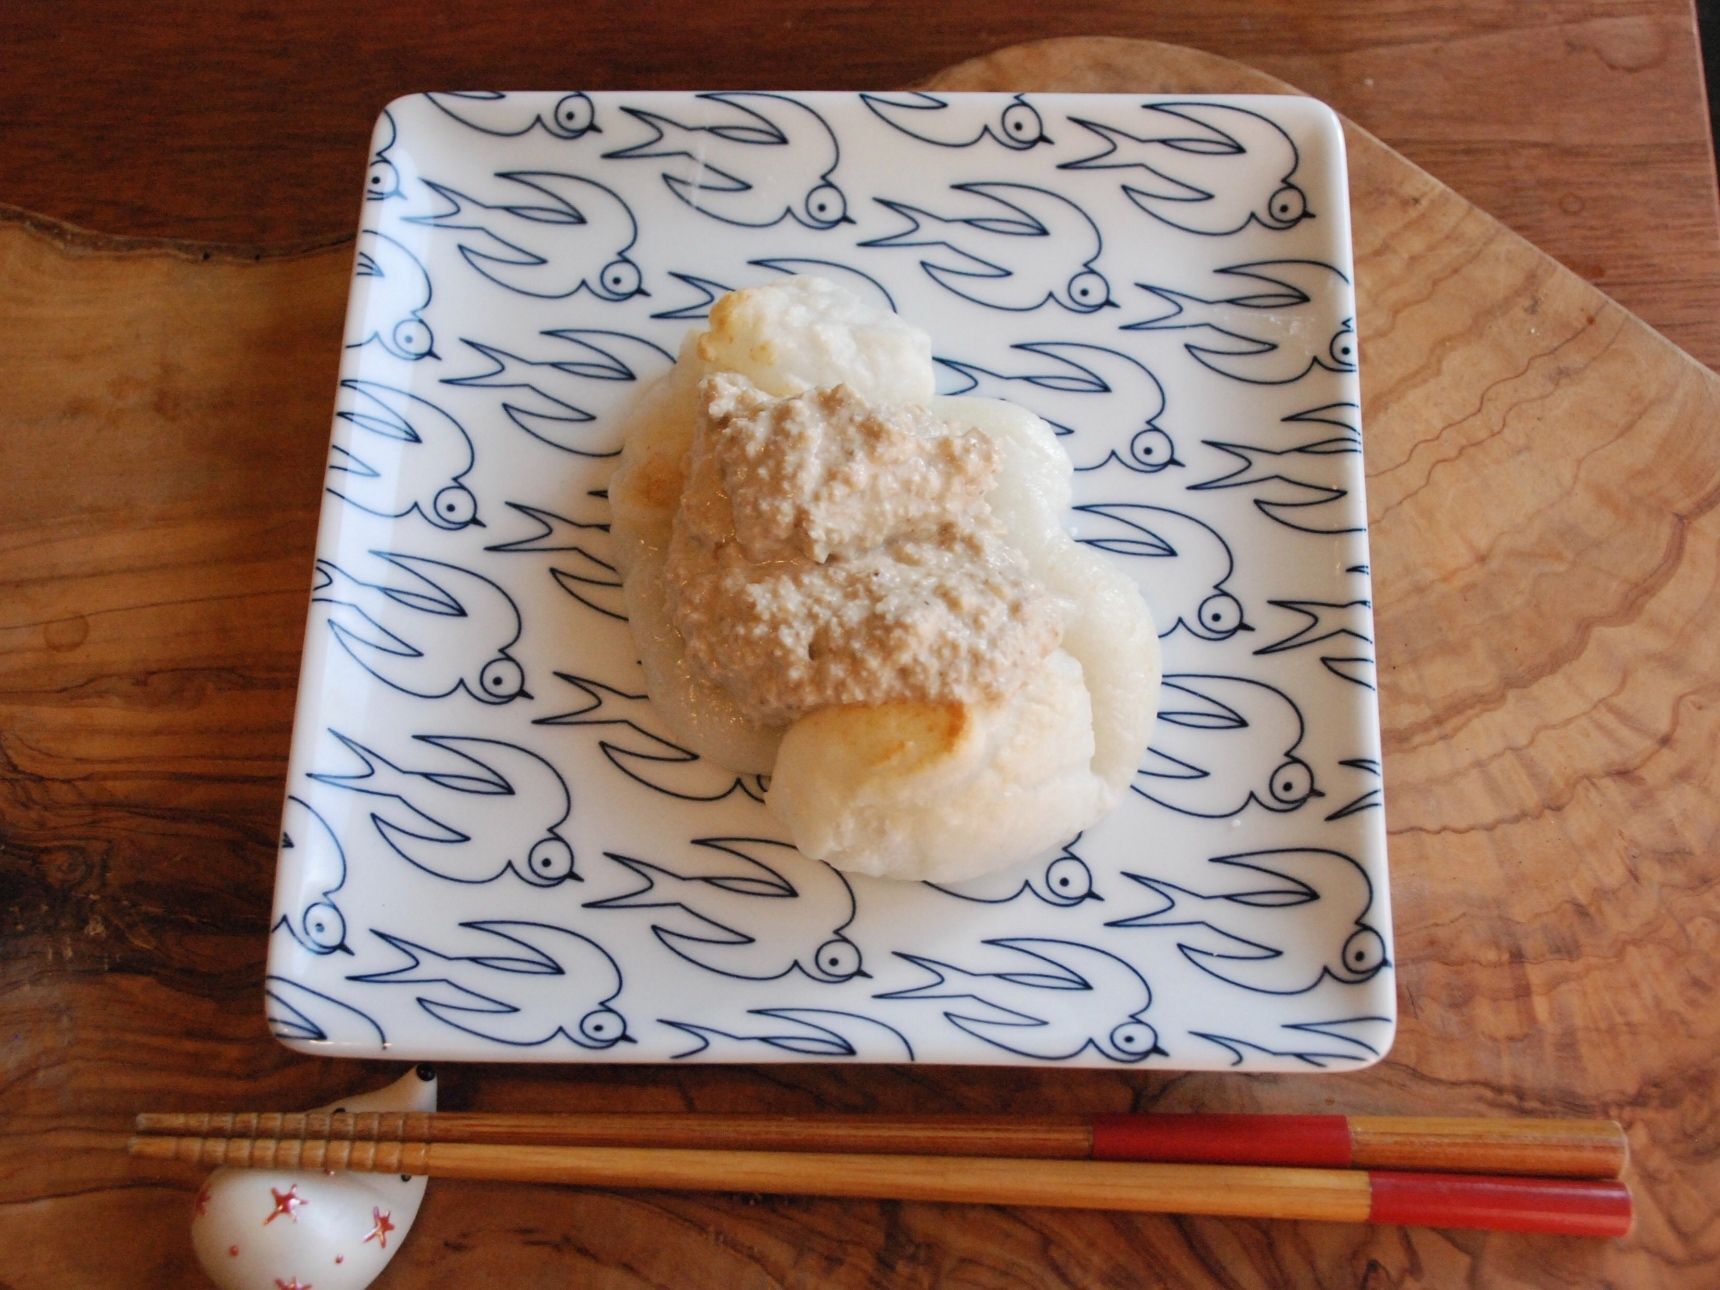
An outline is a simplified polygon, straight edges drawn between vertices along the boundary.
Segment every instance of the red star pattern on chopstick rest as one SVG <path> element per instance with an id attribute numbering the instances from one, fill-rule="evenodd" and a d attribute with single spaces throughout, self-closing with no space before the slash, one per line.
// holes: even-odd
<path id="1" fill-rule="evenodd" d="M 379 1248 L 386 1249 L 387 1245 L 387 1233 L 394 1230 L 397 1226 L 391 1222 L 391 1211 L 384 1212 L 378 1207 L 373 1207 L 373 1221 L 375 1225 L 372 1230 L 364 1239 L 365 1244 L 375 1238 L 379 1243 Z"/>
<path id="2" fill-rule="evenodd" d="M 211 1196 L 210 1190 L 205 1186 L 199 1191 L 194 1199 L 194 1219 L 204 1216 Z"/>
<path id="3" fill-rule="evenodd" d="M 296 1210 L 309 1203 L 306 1199 L 297 1195 L 297 1184 L 292 1184 L 284 1193 L 274 1188 L 270 1189 L 275 1207 L 263 1220 L 263 1225 L 267 1226 L 278 1217 L 285 1215 L 297 1222 Z"/>

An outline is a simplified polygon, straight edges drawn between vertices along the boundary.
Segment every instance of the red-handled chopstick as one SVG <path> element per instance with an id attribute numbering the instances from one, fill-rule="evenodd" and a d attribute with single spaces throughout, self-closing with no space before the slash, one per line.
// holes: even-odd
<path id="1" fill-rule="evenodd" d="M 1523 1119 L 1453 1117 L 1203 1114 L 1103 1114 L 1092 1117 L 1091 1158 L 1212 1163 L 1240 1163 L 1474 1173 L 1501 1173 L 1574 1178 L 1619 1178 L 1628 1160 L 1628 1141 L 1619 1123 L 1605 1120 Z"/>
<path id="2" fill-rule="evenodd" d="M 468 1112 L 350 1114 L 242 1112 L 238 1113 L 149 1113 L 137 1116 L 137 1132 L 158 1134 L 541 1145 L 804 1151 L 1291 1166 L 1532 1175 L 1544 1177 L 1617 1178 L 1626 1164 L 1629 1143 L 1617 1122 L 1597 1120 L 1238 1114 L 1120 1114 L 1039 1116 L 643 1113 L 579 1113 L 544 1115 Z"/>
<path id="3" fill-rule="evenodd" d="M 1485 1229 L 1595 1236 L 1624 1236 L 1631 1224 L 1631 1196 L 1622 1182 L 1338 1169 L 952 1156 L 473 1143 L 139 1136 L 128 1144 L 134 1156 L 190 1163 L 290 1169 L 346 1169 L 470 1179 L 594 1186 L 976 1203 Z"/>

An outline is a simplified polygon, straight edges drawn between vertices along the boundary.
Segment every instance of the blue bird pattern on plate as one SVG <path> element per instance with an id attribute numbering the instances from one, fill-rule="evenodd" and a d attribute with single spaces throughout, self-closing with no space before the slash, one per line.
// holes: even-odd
<path id="1" fill-rule="evenodd" d="M 566 93 L 439 92 L 397 99 L 379 118 L 357 202 L 360 212 L 271 922 L 267 1014 L 281 1041 L 308 1051 L 362 1057 L 556 1061 L 869 1061 L 1291 1071 L 1356 1069 L 1388 1051 L 1395 1010 L 1347 191 L 1337 119 L 1312 100 L 1011 94 Z M 1166 677 L 1151 743 L 1121 807 L 1085 833 L 1012 870 L 945 887 L 844 876 L 789 847 L 763 805 L 769 780 L 711 765 L 670 739 L 646 695 L 611 545 L 606 487 L 628 409 L 724 292 L 799 272 L 829 277 L 931 334 L 940 393 L 1007 398 L 1046 418 L 1076 465 L 1071 531 L 1135 576 L 1159 624 Z"/>

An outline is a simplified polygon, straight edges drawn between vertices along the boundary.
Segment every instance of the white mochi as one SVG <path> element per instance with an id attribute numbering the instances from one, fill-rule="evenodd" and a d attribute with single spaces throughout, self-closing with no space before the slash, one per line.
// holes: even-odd
<path id="1" fill-rule="evenodd" d="M 726 296 L 713 307 L 709 329 L 689 335 L 675 369 L 645 394 L 625 425 L 623 453 L 609 490 L 626 607 L 654 705 L 675 737 L 701 755 L 737 771 L 771 775 L 767 804 L 802 852 L 850 872 L 953 883 L 1021 863 L 1066 841 L 1116 807 L 1141 759 L 1155 715 L 1160 676 L 1159 645 L 1147 608 L 1131 578 L 1066 531 L 1073 467 L 1048 425 L 1025 410 L 997 400 L 935 397 L 927 336 L 830 281 L 791 278 Z M 668 610 L 664 568 L 703 376 L 732 370 L 778 398 L 844 383 L 873 403 L 925 403 L 946 420 L 984 432 L 1002 448 L 1003 469 L 987 500 L 1036 578 L 1067 606 L 1063 642 L 1022 690 L 998 703 L 904 703 L 819 709 L 781 730 L 749 722 L 726 692 L 692 672 Z"/>

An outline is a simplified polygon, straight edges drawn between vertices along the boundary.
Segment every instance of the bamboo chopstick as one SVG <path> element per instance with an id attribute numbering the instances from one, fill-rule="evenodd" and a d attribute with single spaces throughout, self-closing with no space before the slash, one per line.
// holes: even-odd
<path id="1" fill-rule="evenodd" d="M 1240 1114 L 1123 1114 L 1022 1117 L 634 1113 L 526 1114 L 373 1112 L 350 1114 L 249 1112 L 245 1113 L 144 1113 L 135 1120 L 138 1133 L 454 1143 L 831 1152 L 1385 1169 L 1581 1178 L 1618 1178 L 1628 1158 L 1628 1142 L 1617 1122 L 1594 1120 L 1244 1115 Z"/>
<path id="2" fill-rule="evenodd" d="M 667 1148 L 550 1146 L 509 1143 L 323 1141 L 185 1136 L 135 1136 L 128 1145 L 133 1156 L 199 1164 L 298 1169 L 347 1169 L 468 1179 L 596 1186 L 1043 1206 L 1124 1211 L 1469 1228 L 1620 1237 L 1631 1228 L 1631 1196 L 1622 1182 L 1383 1171 L 1044 1159 L 1028 1163 L 1013 1158 L 813 1152 L 695 1150 Z"/>

